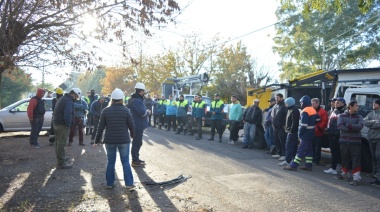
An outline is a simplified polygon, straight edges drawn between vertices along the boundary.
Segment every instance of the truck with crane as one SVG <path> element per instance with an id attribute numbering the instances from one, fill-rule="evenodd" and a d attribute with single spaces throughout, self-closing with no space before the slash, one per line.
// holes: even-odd
<path id="1" fill-rule="evenodd" d="M 330 110 L 330 106 L 327 102 L 334 97 L 343 97 L 347 103 L 354 99 L 359 103 L 359 114 L 365 117 L 372 109 L 372 102 L 377 99 L 380 99 L 380 68 L 366 68 L 364 69 L 357 69 L 337 70 L 325 71 L 321 70 L 292 80 L 287 83 L 273 84 L 265 86 L 260 88 L 247 90 L 247 102 L 251 102 L 256 98 L 260 100 L 260 102 L 266 102 L 278 93 L 282 93 L 285 97 L 283 98 L 292 97 L 297 101 L 304 95 L 308 95 L 312 98 L 319 98 L 321 102 L 321 106 L 325 107 L 326 110 Z M 370 171 L 372 168 L 371 153 L 369 147 L 369 141 L 367 137 L 368 128 L 364 127 L 362 130 L 362 167 L 363 171 Z M 324 148 L 323 151 L 329 152 L 329 148 Z"/>

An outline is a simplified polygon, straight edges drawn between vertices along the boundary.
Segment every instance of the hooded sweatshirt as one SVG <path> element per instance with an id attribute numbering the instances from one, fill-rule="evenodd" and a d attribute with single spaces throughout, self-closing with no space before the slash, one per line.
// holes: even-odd
<path id="1" fill-rule="evenodd" d="M 29 102 L 29 104 L 27 110 L 27 114 L 29 118 L 29 119 L 33 119 L 35 117 L 43 117 L 45 113 L 45 103 L 42 99 L 42 98 L 44 94 L 44 90 L 40 88 L 38 88 L 37 91 L 36 96 L 32 97 Z"/>
<path id="2" fill-rule="evenodd" d="M 299 132 L 298 130 L 299 139 L 303 140 L 307 140 L 311 141 L 314 137 L 314 133 L 317 115 L 317 113 L 315 109 L 311 106 L 311 101 L 310 97 L 306 95 L 302 97 L 300 101 L 304 102 L 303 103 L 302 105 L 303 109 L 300 115 Z"/>

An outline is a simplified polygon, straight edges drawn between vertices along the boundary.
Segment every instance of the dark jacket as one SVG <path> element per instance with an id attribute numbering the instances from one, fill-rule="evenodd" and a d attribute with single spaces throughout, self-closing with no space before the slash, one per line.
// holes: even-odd
<path id="1" fill-rule="evenodd" d="M 282 102 L 278 104 L 274 105 L 271 112 L 272 122 L 273 127 L 277 129 L 280 129 L 284 127 L 286 122 L 287 109 L 286 108 L 284 102 Z"/>
<path id="2" fill-rule="evenodd" d="M 66 93 L 64 96 L 58 99 L 53 113 L 53 120 L 54 124 L 59 125 L 64 125 L 68 127 L 72 126 L 71 125 L 73 114 L 74 109 L 73 105 L 74 99 L 70 94 Z"/>
<path id="3" fill-rule="evenodd" d="M 128 108 L 121 104 L 113 104 L 110 106 L 105 108 L 102 112 L 100 118 L 98 129 L 96 134 L 95 143 L 101 143 L 102 134 L 105 128 L 104 143 L 109 144 L 125 144 L 131 142 L 130 137 L 134 138 L 134 133 L 135 127 L 131 112 Z"/>
<path id="4" fill-rule="evenodd" d="M 328 122 L 327 129 L 327 133 L 330 135 L 336 135 L 336 136 L 340 134 L 340 132 L 337 125 L 338 117 L 341 114 L 345 112 L 346 107 L 344 107 L 337 109 L 339 108 L 334 109 L 334 110 L 330 115 Z"/>
<path id="5" fill-rule="evenodd" d="M 148 98 L 144 99 L 144 102 L 146 109 L 152 110 L 153 106 L 153 100 L 151 98 Z"/>
<path id="6" fill-rule="evenodd" d="M 143 130 L 147 128 L 148 126 L 148 115 L 147 111 L 143 102 L 143 98 L 141 95 L 134 93 L 129 101 L 127 106 L 130 110 L 132 114 L 133 119 L 135 124 L 135 130 Z"/>
<path id="7" fill-rule="evenodd" d="M 99 100 L 98 100 L 94 102 L 93 102 L 90 109 L 90 113 L 95 117 L 100 117 L 102 111 L 106 106 L 107 108 L 107 103 L 105 101 L 102 103 L 101 104 Z"/>
<path id="8" fill-rule="evenodd" d="M 362 135 L 361 134 L 361 129 L 363 128 L 364 124 L 363 117 L 360 115 L 356 113 L 357 114 L 351 114 L 346 110 L 343 114 L 339 115 L 338 120 L 337 126 L 340 131 L 339 143 L 352 143 L 361 144 Z"/>
<path id="9" fill-rule="evenodd" d="M 244 111 L 243 116 L 243 121 L 253 124 L 254 124 L 258 125 L 262 123 L 262 111 L 259 107 L 255 106 L 251 106 Z"/>
<path id="10" fill-rule="evenodd" d="M 300 113 L 298 109 L 294 106 L 292 106 L 287 108 L 287 114 L 286 121 L 285 130 L 287 133 L 296 134 L 298 133 L 299 123 L 300 117 Z"/>
<path id="11" fill-rule="evenodd" d="M 274 105 L 269 106 L 268 108 L 264 109 L 264 112 L 268 112 L 266 116 L 265 123 L 264 121 L 265 126 L 273 125 L 272 124 L 272 119 L 271 112 Z"/>

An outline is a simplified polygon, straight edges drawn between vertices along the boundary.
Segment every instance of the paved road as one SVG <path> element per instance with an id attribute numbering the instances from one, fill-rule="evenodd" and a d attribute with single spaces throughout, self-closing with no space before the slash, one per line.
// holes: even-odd
<path id="1" fill-rule="evenodd" d="M 223 143 L 207 141 L 208 133 L 204 134 L 203 140 L 197 141 L 192 136 L 177 135 L 172 131 L 159 130 L 151 127 L 145 132 L 144 141 L 141 151 L 141 158 L 147 161 L 147 165 L 144 169 L 135 167 L 136 181 L 143 182 L 151 179 L 159 181 L 169 180 L 176 177 L 180 174 L 191 175 L 191 179 L 176 186 L 164 188 L 159 195 L 150 195 L 150 186 L 143 186 L 138 190 L 141 195 L 139 199 L 148 205 L 162 211 L 179 211 L 200 209 L 218 211 L 380 211 L 380 188 L 369 185 L 370 178 L 366 177 L 366 173 L 362 173 L 363 180 L 359 186 L 351 186 L 348 181 L 341 181 L 334 179 L 332 175 L 323 173 L 324 166 L 313 166 L 313 173 L 300 170 L 296 172 L 285 171 L 277 165 L 278 161 L 273 159 L 262 150 L 253 149 L 253 150 L 242 149 L 242 142 L 232 145 L 227 144 L 228 130 L 224 134 Z"/>

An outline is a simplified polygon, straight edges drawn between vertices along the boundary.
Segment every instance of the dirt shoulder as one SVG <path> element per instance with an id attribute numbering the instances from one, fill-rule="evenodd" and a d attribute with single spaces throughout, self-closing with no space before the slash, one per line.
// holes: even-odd
<path id="1" fill-rule="evenodd" d="M 56 169 L 55 151 L 53 146 L 49 146 L 48 136 L 40 134 L 39 142 L 45 146 L 39 149 L 30 149 L 28 142 L 28 133 L 0 133 L 0 211 L 209 211 L 213 210 L 193 202 L 190 197 L 177 195 L 175 188 L 170 195 L 163 194 L 173 187 L 149 187 L 140 182 L 149 181 L 150 177 L 144 169 L 134 169 L 135 180 L 137 187 L 136 191 L 130 192 L 125 188 L 119 160 L 116 167 L 117 178 L 114 189 L 105 189 L 105 170 L 107 159 L 103 148 L 94 149 L 89 143 L 89 137 L 85 137 L 86 146 L 79 146 L 76 136 L 72 147 L 67 147 L 69 160 L 73 165 L 73 169 L 63 170 Z"/>

